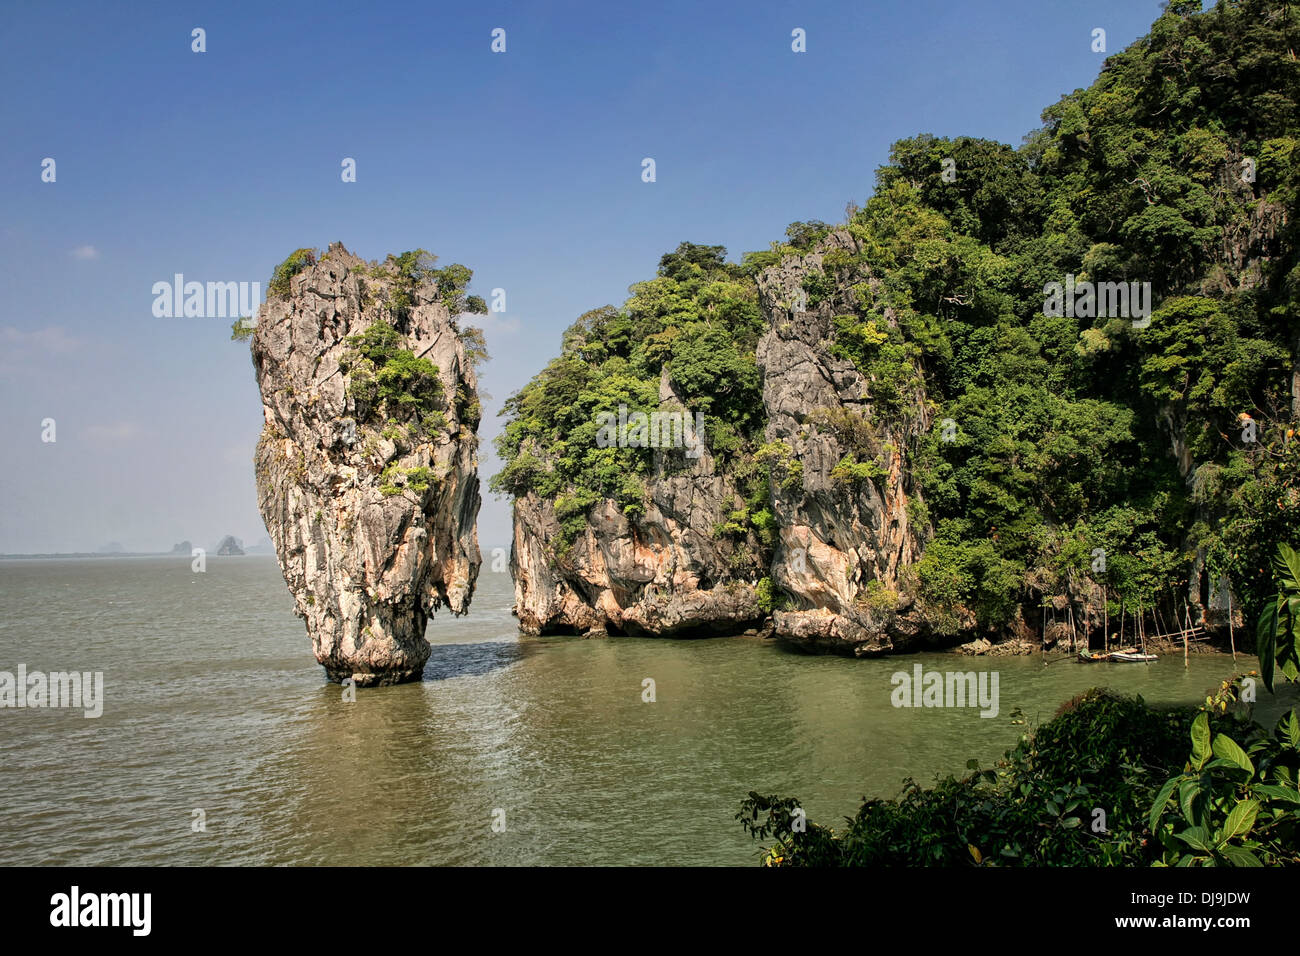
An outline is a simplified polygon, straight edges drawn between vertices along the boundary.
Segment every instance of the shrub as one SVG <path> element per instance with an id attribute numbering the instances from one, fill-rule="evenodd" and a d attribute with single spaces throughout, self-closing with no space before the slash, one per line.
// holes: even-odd
<path id="1" fill-rule="evenodd" d="M 830 475 L 832 480 L 852 485 L 856 487 L 867 481 L 871 481 L 885 476 L 885 470 L 874 461 L 857 461 L 852 454 L 847 454 L 832 469 Z"/>
<path id="2" fill-rule="evenodd" d="M 317 250 L 310 248 L 301 248 L 294 251 L 289 257 L 276 267 L 268 286 L 268 297 L 287 298 L 291 292 L 290 279 L 316 262 Z"/>
<path id="3" fill-rule="evenodd" d="M 1151 806 L 1148 825 L 1165 851 L 1156 864 L 1172 866 L 1251 866 L 1300 864 L 1300 720 L 1294 707 L 1282 717 L 1271 734 L 1257 724 L 1227 716 L 1216 721 L 1240 696 L 1239 678 L 1226 683 L 1193 720 L 1190 732 L 1192 753 L 1182 773 L 1167 780 Z"/>
<path id="4" fill-rule="evenodd" d="M 388 323 L 376 322 L 359 335 L 348 337 L 347 344 L 351 347 L 340 357 L 340 368 L 349 375 L 348 394 L 357 401 L 359 420 L 391 418 L 390 425 L 405 421 L 418 422 L 421 429 L 427 432 L 444 420 L 441 412 L 442 388 L 437 367 L 427 359 L 417 357 L 408 349 L 402 347 L 403 337 Z"/>
<path id="5" fill-rule="evenodd" d="M 423 495 L 437 479 L 435 474 L 431 468 L 424 466 L 405 468 L 395 463 L 389 463 L 380 476 L 380 492 L 386 496 L 393 496 L 407 490 Z"/>
<path id="6" fill-rule="evenodd" d="M 769 866 L 950 866 L 1129 865 L 1147 861 L 1143 827 L 1146 808 L 1161 778 L 1181 765 L 1193 709 L 1154 710 L 1142 701 L 1095 689 L 1070 701 L 1057 716 L 1009 750 L 994 768 L 981 769 L 975 760 L 968 763 L 970 774 L 960 779 L 950 776 L 925 789 L 909 778 L 897 799 L 868 799 L 840 833 L 797 816 L 798 800 L 751 792 L 736 817 L 754 838 L 775 838 L 763 861 Z M 1106 807 L 1106 832 L 1094 831 L 1093 807 Z"/>

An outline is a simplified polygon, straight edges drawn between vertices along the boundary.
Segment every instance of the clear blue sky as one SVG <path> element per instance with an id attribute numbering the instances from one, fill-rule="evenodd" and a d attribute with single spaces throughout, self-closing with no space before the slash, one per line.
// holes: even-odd
<path id="1" fill-rule="evenodd" d="M 229 320 L 153 317 L 151 286 L 180 272 L 190 281 L 261 281 L 292 249 L 340 240 L 365 259 L 419 247 L 474 269 L 473 293 L 504 287 L 509 311 L 486 322 L 492 361 L 485 369 L 484 480 L 498 467 L 489 450 L 500 402 L 557 353 L 561 330 L 587 309 L 625 299 L 628 285 L 652 276 L 660 255 L 684 240 L 726 245 L 733 258 L 779 238 L 792 220 L 841 220 L 846 202 L 865 200 L 892 141 L 919 133 L 983 136 L 1019 145 L 1045 106 L 1095 78 L 1104 57 L 1090 50 L 1092 29 L 1105 28 L 1109 53 L 1143 35 L 1161 10 L 1156 0 L 953 2 L 883 0 L 813 3 L 402 3 L 317 3 L 9 3 L 0 10 L 0 410 L 0 552 L 92 550 L 113 539 L 131 550 L 164 550 L 185 537 L 204 547 L 230 532 L 251 543 L 262 538 L 251 459 L 263 417 L 246 345 L 229 341 Z M 485 547 L 509 542 L 508 506 L 486 492 L 479 537 Z M 342 158 L 356 158 L 357 183 L 340 182 Z M 642 157 L 657 160 L 657 183 L 641 182 Z M 194 27 L 206 29 L 207 53 L 190 52 Z M 57 183 L 40 182 L 44 157 L 57 161 Z M 806 30 L 807 53 L 791 52 L 791 30 Z M 495 27 L 507 30 L 505 54 L 489 51 Z M 41 442 L 41 421 L 57 422 L 56 443 Z"/>

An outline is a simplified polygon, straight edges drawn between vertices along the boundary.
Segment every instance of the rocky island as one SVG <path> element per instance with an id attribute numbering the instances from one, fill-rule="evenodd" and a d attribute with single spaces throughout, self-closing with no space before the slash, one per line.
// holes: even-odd
<path id="1" fill-rule="evenodd" d="M 474 361 L 483 356 L 481 332 L 457 325 L 460 313 L 484 310 L 482 300 L 465 294 L 471 271 L 459 264 L 435 269 L 433 257 L 420 250 L 369 264 L 334 242 L 318 259 L 315 250 L 299 249 L 276 270 L 251 332 L 253 361 L 266 421 L 255 457 L 259 506 L 298 614 L 305 620 L 315 654 L 330 680 L 368 686 L 418 680 L 431 649 L 423 637 L 428 618 L 441 606 L 460 616 L 468 610 L 480 564 L 476 527 L 479 498 L 476 431 L 480 417 Z"/>
<path id="2" fill-rule="evenodd" d="M 842 223 L 792 222 L 783 241 L 729 262 L 723 247 L 683 243 L 623 302 L 586 312 L 564 334 L 559 355 L 507 402 L 494 490 L 513 498 L 515 611 L 526 632 L 685 636 L 767 630 L 804 649 L 862 655 L 957 645 L 970 653 L 1026 652 L 1063 644 L 1071 650 L 1202 627 L 1227 642 L 1267 600 L 1271 551 L 1300 528 L 1300 338 L 1295 208 L 1300 191 L 1300 106 L 1273 90 L 1283 75 L 1294 92 L 1294 55 L 1279 32 L 1225 5 L 1199 15 L 1191 4 L 1171 4 L 1148 36 L 1108 59 L 1096 82 L 1052 104 L 1020 148 L 974 137 L 918 136 L 895 143 L 867 204 L 850 204 Z M 655 421 L 678 413 L 703 416 L 703 452 L 691 455 Z M 1218 51 L 1187 73 L 1168 70 L 1192 48 Z M 611 443 L 598 424 L 614 413 L 630 426 Z M 1236 69 L 1238 55 L 1275 71 Z"/>

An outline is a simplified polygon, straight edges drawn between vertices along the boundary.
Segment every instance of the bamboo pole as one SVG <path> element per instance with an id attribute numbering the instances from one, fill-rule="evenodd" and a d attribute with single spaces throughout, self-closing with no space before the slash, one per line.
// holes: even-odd
<path id="1" fill-rule="evenodd" d="M 1227 604 L 1228 620 L 1230 635 L 1230 644 L 1234 662 L 1234 665 L 1237 660 L 1237 656 L 1235 648 L 1235 634 L 1234 634 L 1231 586 L 1229 584 L 1227 588 Z"/>
<path id="2" fill-rule="evenodd" d="M 1145 638 L 1145 634 L 1143 622 L 1143 615 L 1141 598 L 1139 596 L 1139 601 L 1137 625 L 1137 630 L 1142 655 L 1146 655 Z"/>
<path id="3" fill-rule="evenodd" d="M 1077 634 L 1075 628 L 1072 610 L 1072 602 L 1068 610 L 1068 617 L 1071 630 L 1071 640 L 1072 638 L 1071 648 L 1072 652 L 1077 651 Z"/>
<path id="4" fill-rule="evenodd" d="M 1190 611 L 1185 602 L 1185 618 L 1187 629 L 1183 632 L 1184 656 L 1185 669 L 1189 668 L 1189 635 L 1191 627 Z"/>
<path id="5" fill-rule="evenodd" d="M 1103 604 L 1104 622 L 1103 626 L 1104 648 L 1106 653 L 1109 653 L 1108 613 L 1108 595 L 1106 587 L 1103 584 Z"/>

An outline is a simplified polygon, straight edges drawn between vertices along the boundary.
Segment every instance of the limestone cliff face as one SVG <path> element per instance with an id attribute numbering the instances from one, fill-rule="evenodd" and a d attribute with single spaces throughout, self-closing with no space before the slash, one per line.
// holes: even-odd
<path id="1" fill-rule="evenodd" d="M 740 542 L 715 536 L 714 528 L 745 503 L 728 477 L 718 474 L 704 434 L 699 456 L 693 459 L 680 450 L 655 450 L 655 474 L 647 483 L 649 491 L 645 513 L 632 522 L 611 499 L 593 505 L 584 528 L 575 541 L 566 546 L 552 502 L 531 493 L 514 501 L 514 532 L 511 561 L 515 584 L 515 612 L 524 631 L 532 633 L 619 633 L 662 636 L 683 636 L 738 630 L 760 623 L 766 616 L 759 606 L 755 585 L 765 572 L 761 544 L 751 536 Z M 681 405 L 667 374 L 661 377 L 660 398 L 667 408 Z"/>
<path id="2" fill-rule="evenodd" d="M 883 415 L 873 402 L 872 385 L 848 359 L 832 355 L 833 317 L 862 309 L 854 286 L 876 286 L 870 275 L 839 275 L 826 265 L 826 254 L 838 250 L 856 253 L 855 241 L 847 231 L 835 231 L 812 254 L 788 257 L 759 276 L 760 301 L 770 328 L 758 345 L 757 358 L 763 377 L 768 441 L 783 443 L 789 464 L 774 476 L 771 495 L 780 534 L 771 569 L 772 580 L 790 600 L 773 614 L 777 635 L 812 648 L 860 655 L 905 649 L 925 634 L 923 615 L 915 605 L 905 577 L 921 553 L 929 528 L 916 528 L 909 516 L 909 503 L 921 497 L 905 466 L 905 452 L 930 425 L 930 411 L 918 386 L 902 411 Z M 827 268 L 831 293 L 812 305 L 804 291 L 805 280 Z M 853 477 L 835 468 L 847 459 L 870 470 L 869 476 Z M 894 322 L 890 308 L 879 309 L 887 322 Z"/>
<path id="3" fill-rule="evenodd" d="M 758 345 L 768 448 L 783 448 L 773 465 L 771 506 L 779 529 L 775 551 L 752 536 L 741 542 L 717 537 L 714 528 L 745 503 L 728 477 L 718 473 L 708 449 L 684 471 L 665 467 L 649 482 L 646 514 L 630 521 L 611 500 L 596 504 L 572 547 L 563 547 L 560 525 L 551 503 L 531 492 L 515 501 L 512 557 L 518 618 L 527 632 L 611 632 L 665 635 L 738 632 L 758 626 L 811 649 L 864 654 L 903 649 L 928 636 L 923 609 L 916 607 L 907 576 L 930 529 L 913 527 L 908 504 L 920 496 L 904 466 L 904 452 L 930 424 L 930 410 L 919 388 L 901 414 L 882 415 L 873 403 L 871 385 L 848 359 L 832 355 L 833 316 L 861 309 L 853 286 L 873 281 L 866 275 L 829 276 L 832 294 L 808 307 L 803 280 L 822 271 L 825 252 L 854 249 L 847 231 L 836 231 L 813 254 L 787 257 L 759 277 L 759 300 L 769 329 Z M 855 479 L 832 473 L 848 455 L 876 473 Z M 771 614 L 761 606 L 758 581 L 770 576 L 780 608 Z M 660 384 L 661 402 L 675 398 L 666 374 Z"/>
<path id="4" fill-rule="evenodd" d="M 431 650 L 423 635 L 429 615 L 443 605 L 459 616 L 469 608 L 480 561 L 476 531 L 479 496 L 476 429 L 479 416 L 475 376 L 454 321 L 432 282 L 404 292 L 410 299 L 393 308 L 398 278 L 374 269 L 336 243 L 314 264 L 290 278 L 288 296 L 269 298 L 258 313 L 251 350 L 264 408 L 265 426 L 255 455 L 259 505 L 298 615 L 305 620 L 316 657 L 332 681 L 352 678 L 361 686 L 418 680 Z M 389 348 L 406 350 L 436 366 L 437 385 L 424 382 L 417 414 L 400 401 L 378 397 L 373 383 L 388 381 L 376 362 L 359 358 L 354 340 L 378 323 L 385 323 L 397 333 Z"/>

